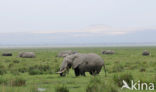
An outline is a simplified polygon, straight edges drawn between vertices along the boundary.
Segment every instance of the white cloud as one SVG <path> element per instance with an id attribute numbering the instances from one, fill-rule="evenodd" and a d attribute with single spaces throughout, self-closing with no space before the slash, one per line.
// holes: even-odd
<path id="1" fill-rule="evenodd" d="M 106 35 L 119 35 L 127 33 L 123 30 L 125 29 L 118 28 L 115 28 L 107 26 L 101 25 L 94 25 L 96 26 L 91 26 L 87 28 L 84 29 L 85 32 L 94 33 L 98 33 Z"/>
<path id="2" fill-rule="evenodd" d="M 42 34 L 54 34 L 67 33 L 73 35 L 74 37 L 89 36 L 94 36 L 95 34 L 100 36 L 103 35 L 123 35 L 128 34 L 134 32 L 141 31 L 139 32 L 146 30 L 156 30 L 156 27 L 126 27 L 128 28 L 124 27 L 125 28 L 121 27 L 114 27 L 103 25 L 91 25 L 93 26 L 89 26 L 81 29 L 65 30 L 30 30 L 23 32 L 0 32 L 0 33 L 4 33 L 8 34 L 7 33 L 11 34 L 14 33 L 14 34 L 19 33 L 27 33 Z"/>
<path id="3" fill-rule="evenodd" d="M 113 27 L 102 25 L 92 25 L 94 26 L 89 26 L 85 28 L 81 29 L 69 30 L 52 30 L 36 31 L 32 33 L 36 33 L 45 34 L 52 33 L 50 34 L 59 33 L 76 33 L 78 34 L 73 35 L 77 37 L 82 36 L 87 36 L 96 34 L 103 35 L 122 35 L 138 31 L 143 31 L 149 29 L 156 29 L 155 27 L 148 27 L 150 28 L 146 27 L 148 28 L 144 27 L 131 27 L 127 28 Z"/>

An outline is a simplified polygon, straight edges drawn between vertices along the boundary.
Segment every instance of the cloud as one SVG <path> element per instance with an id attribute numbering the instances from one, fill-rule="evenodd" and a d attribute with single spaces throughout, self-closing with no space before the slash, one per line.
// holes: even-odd
<path id="1" fill-rule="evenodd" d="M 36 31 L 32 33 L 45 34 L 54 34 L 59 33 L 57 34 L 62 33 L 66 33 L 73 34 L 74 37 L 89 36 L 100 35 L 98 36 L 103 35 L 123 35 L 135 32 L 140 31 L 140 32 L 146 30 L 155 30 L 156 28 L 154 27 L 146 27 L 148 28 L 144 27 L 130 27 L 124 28 L 118 27 L 114 27 L 102 25 L 91 25 L 93 26 L 89 26 L 81 29 L 69 30 L 48 30 Z"/>
<path id="2" fill-rule="evenodd" d="M 115 28 L 107 27 L 108 28 L 106 29 L 111 31 L 101 30 L 102 28 L 95 26 L 94 27 L 92 26 L 93 28 L 91 28 L 92 30 L 88 29 L 89 30 L 82 30 L 74 32 L 72 31 L 68 31 L 68 30 L 64 32 L 63 31 L 55 32 L 48 31 L 41 33 L 4 33 L 6 34 L 1 33 L 0 36 L 1 37 L 0 41 L 0 45 L 9 45 L 13 44 L 18 45 L 23 44 L 34 45 L 41 44 L 39 45 L 45 44 L 43 45 L 52 44 L 88 44 L 92 44 L 117 43 L 144 43 L 148 42 L 148 43 L 152 42 L 156 42 L 155 38 L 156 30 L 151 30 L 139 29 L 134 28 L 129 30 L 115 30 Z M 94 28 L 98 28 L 98 31 L 94 30 L 92 29 Z M 143 31 L 138 31 L 140 30 L 145 30 Z M 130 31 L 131 30 L 133 31 Z"/>
<path id="3" fill-rule="evenodd" d="M 125 29 L 119 28 L 114 28 L 109 26 L 99 25 L 93 25 L 95 26 L 91 26 L 84 29 L 85 32 L 92 33 L 97 33 L 105 35 L 121 35 L 127 33 L 123 30 Z"/>
<path id="4" fill-rule="evenodd" d="M 84 28 L 80 29 L 66 30 L 68 29 L 62 30 L 31 30 L 33 31 L 29 30 L 26 32 L 8 32 L 9 34 L 12 33 L 11 34 L 15 33 L 13 34 L 20 33 L 25 33 L 29 34 L 27 33 L 40 34 L 55 34 L 59 35 L 60 34 L 62 36 L 61 34 L 65 34 L 72 35 L 74 37 L 92 37 L 90 36 L 94 37 L 95 35 L 102 36 L 107 36 L 105 35 L 110 36 L 110 35 L 112 36 L 123 35 L 130 34 L 136 32 L 140 32 L 146 30 L 146 31 L 151 30 L 155 30 L 156 28 L 156 27 L 114 27 L 103 25 L 90 25 L 92 26 L 88 26 Z M 5 33 L 4 31 L 3 33 Z"/>

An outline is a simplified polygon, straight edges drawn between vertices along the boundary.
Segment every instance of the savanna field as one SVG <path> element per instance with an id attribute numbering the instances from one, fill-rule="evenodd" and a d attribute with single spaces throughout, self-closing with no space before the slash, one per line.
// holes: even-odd
<path id="1" fill-rule="evenodd" d="M 4 52 L 10 52 L 14 55 L 9 57 L 5 56 L 0 56 L 0 92 L 149 92 L 145 90 L 135 91 L 134 89 L 133 91 L 126 89 L 121 90 L 122 84 L 122 80 L 126 80 L 130 86 L 130 80 L 133 80 L 137 82 L 139 79 L 142 84 L 142 82 L 151 83 L 155 83 L 155 87 L 156 85 L 156 47 L 83 47 L 75 48 L 77 47 L 73 48 L 19 48 L 13 49 L 1 48 L 0 51 L 0 55 Z M 107 72 L 107 76 L 105 76 L 104 69 L 101 70 L 100 74 L 96 76 L 92 76 L 88 73 L 87 72 L 85 77 L 83 76 L 75 77 L 74 71 L 71 68 L 69 72 L 65 77 L 60 77 L 58 73 L 57 75 L 56 73 L 59 69 L 59 67 L 63 60 L 63 58 L 57 57 L 56 57 L 59 52 L 66 50 L 71 50 L 76 51 L 80 53 L 95 53 L 101 56 L 104 60 Z M 19 52 L 23 52 L 26 51 L 35 52 L 36 56 L 36 58 L 23 58 L 17 57 L 19 53 Z M 104 50 L 109 50 L 107 49 L 115 51 L 115 54 L 109 55 L 100 53 Z M 151 55 L 149 56 L 142 56 L 142 51 L 146 50 L 150 51 Z M 148 91 L 151 92 L 156 92 L 156 90 L 154 91 Z"/>

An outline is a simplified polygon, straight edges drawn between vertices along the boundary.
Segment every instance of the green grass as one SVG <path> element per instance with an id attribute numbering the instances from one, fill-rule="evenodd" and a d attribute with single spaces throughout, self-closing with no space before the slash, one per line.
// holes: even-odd
<path id="1" fill-rule="evenodd" d="M 85 48 L 35 48 L 23 49 L 25 48 L 17 49 L 0 49 L 0 54 L 4 52 L 12 52 L 13 56 L 12 57 L 8 57 L 0 56 L 0 71 L 4 71 L 4 73 L 0 75 L 0 92 L 37 92 L 38 87 L 39 88 L 44 88 L 47 90 L 43 92 L 55 92 L 56 88 L 61 85 L 64 85 L 68 90 L 69 88 L 69 92 L 86 92 L 86 90 L 90 82 L 94 77 L 90 75 L 87 73 L 86 77 L 81 76 L 79 77 L 75 77 L 73 70 L 71 69 L 69 73 L 66 77 L 60 77 L 56 72 L 63 59 L 64 58 L 59 58 L 55 56 L 61 51 L 64 50 L 72 50 L 77 51 L 81 53 L 95 53 L 99 55 L 104 59 L 107 71 L 107 77 L 105 77 L 104 71 L 103 69 L 97 77 L 103 82 L 113 83 L 118 88 L 119 92 L 132 92 L 129 90 L 120 90 L 120 86 L 119 88 L 117 84 L 115 84 L 114 79 L 113 79 L 115 75 L 122 75 L 128 72 L 132 75 L 135 81 L 140 80 L 148 83 L 151 82 L 155 82 L 156 85 L 156 47 L 112 47 L 106 48 L 102 47 L 96 48 L 98 47 L 86 48 L 88 47 Z M 21 51 L 32 51 L 36 53 L 36 58 L 21 58 L 17 57 L 19 52 L 23 52 Z M 14 80 L 16 79 L 18 78 L 22 79 L 26 81 L 26 84 L 21 86 L 15 86 L 11 85 Z M 106 49 L 110 49 L 115 51 L 115 54 L 111 55 L 103 55 L 100 53 L 104 50 L 108 50 Z M 151 56 L 142 56 L 142 51 L 146 49 L 151 52 Z M 37 64 L 37 68 L 35 68 L 35 70 L 31 72 L 36 74 L 30 74 L 30 67 L 32 67 L 36 66 Z M 42 66 L 48 66 L 47 70 L 43 71 L 45 67 Z M 38 68 L 40 65 L 43 69 Z M 146 91 L 139 91 L 140 92 L 148 92 Z M 134 92 L 138 92 L 138 91 L 134 91 Z"/>

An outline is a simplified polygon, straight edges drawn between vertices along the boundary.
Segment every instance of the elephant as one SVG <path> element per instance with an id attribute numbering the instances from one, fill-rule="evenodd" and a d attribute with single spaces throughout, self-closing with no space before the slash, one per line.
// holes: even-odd
<path id="1" fill-rule="evenodd" d="M 12 56 L 12 53 L 8 52 L 4 52 L 6 53 L 2 53 L 2 56 Z"/>
<path id="2" fill-rule="evenodd" d="M 67 55 L 71 55 L 77 53 L 76 51 L 68 50 L 64 51 L 63 51 L 58 54 L 57 57 L 66 57 Z"/>
<path id="3" fill-rule="evenodd" d="M 103 66 L 104 66 L 105 72 L 105 77 L 106 75 L 106 71 L 104 63 L 104 61 L 99 55 L 92 53 L 85 54 L 75 53 L 77 54 L 69 55 L 66 57 L 64 59 L 61 66 L 60 65 L 60 69 L 57 73 L 61 75 L 59 76 L 65 76 L 65 71 L 69 70 L 71 68 L 74 70 L 75 74 L 75 76 L 85 76 L 85 72 L 89 72 L 91 75 L 95 75 L 99 74 Z"/>
<path id="4" fill-rule="evenodd" d="M 116 53 L 112 50 L 106 50 L 101 52 L 103 53 L 101 54 L 112 54 Z"/>
<path id="5" fill-rule="evenodd" d="M 21 52 L 19 55 L 19 57 L 26 58 L 35 58 L 35 53 L 33 52 Z"/>
<path id="6" fill-rule="evenodd" d="M 149 56 L 150 54 L 150 52 L 146 50 L 144 50 L 142 54 L 144 56 Z"/>

